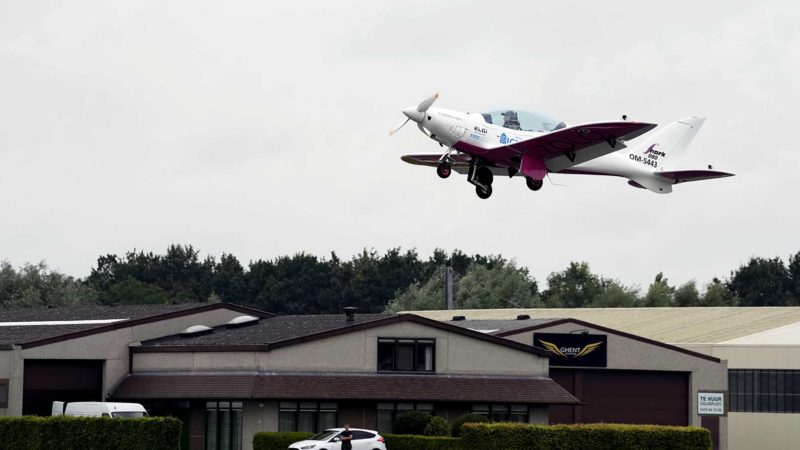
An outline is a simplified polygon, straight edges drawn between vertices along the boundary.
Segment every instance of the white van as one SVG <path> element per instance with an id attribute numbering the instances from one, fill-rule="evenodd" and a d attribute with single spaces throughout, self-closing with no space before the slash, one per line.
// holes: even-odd
<path id="1" fill-rule="evenodd" d="M 137 418 L 148 417 L 146 410 L 141 404 L 133 403 L 97 402 L 75 402 L 67 403 L 65 409 L 63 402 L 54 401 L 52 407 L 52 416 L 59 416 L 105 417 L 114 418 Z"/>

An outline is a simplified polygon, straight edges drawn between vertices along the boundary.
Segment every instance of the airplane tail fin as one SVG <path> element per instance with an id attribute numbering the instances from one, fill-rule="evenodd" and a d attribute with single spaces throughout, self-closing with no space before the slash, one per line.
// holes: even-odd
<path id="1" fill-rule="evenodd" d="M 689 145 L 705 121 L 705 118 L 693 116 L 673 122 L 655 133 L 630 151 L 631 157 L 646 162 L 656 170 L 672 170 L 680 158 L 686 151 Z"/>

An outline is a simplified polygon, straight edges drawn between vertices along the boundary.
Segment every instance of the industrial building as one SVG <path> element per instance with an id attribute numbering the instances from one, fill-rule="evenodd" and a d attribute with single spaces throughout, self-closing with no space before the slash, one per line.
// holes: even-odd
<path id="1" fill-rule="evenodd" d="M 724 415 L 719 418 L 720 441 L 724 441 L 726 433 L 728 449 L 747 450 L 756 448 L 794 449 L 800 441 L 800 307 L 703 307 L 699 308 L 597 308 L 575 309 L 517 309 L 418 311 L 419 315 L 468 327 L 534 345 L 532 333 L 543 330 L 555 322 L 563 331 L 573 331 L 583 327 L 594 331 L 597 327 L 676 347 L 722 360 L 729 369 L 724 389 Z M 651 354 L 626 359 L 627 369 L 667 371 L 684 370 L 664 364 L 657 368 L 661 355 Z M 551 367 L 551 377 L 563 386 L 570 387 L 555 367 Z M 572 391 L 582 401 L 589 403 L 589 394 Z M 712 423 L 715 416 L 702 416 L 699 422 Z M 518 316 L 530 316 L 529 324 L 516 320 Z M 692 393 L 707 387 L 692 383 Z M 460 316 L 467 320 L 452 322 L 453 316 Z M 583 422 L 593 421 L 596 417 L 582 417 Z M 560 318 L 568 318 L 554 322 L 550 318 Z M 697 424 L 697 418 L 692 418 L 692 424 Z M 691 407 L 694 414 L 697 405 Z M 689 401 L 696 402 L 696 396 Z M 613 351 L 609 342 L 609 352 Z"/>
<path id="2" fill-rule="evenodd" d="M 548 423 L 550 408 L 576 406 L 580 401 L 549 377 L 549 353 L 529 345 L 409 314 L 393 315 L 339 314 L 333 315 L 279 316 L 231 304 L 220 303 L 208 305 L 90 307 L 67 309 L 3 310 L 0 319 L 0 415 L 48 414 L 51 401 L 112 400 L 142 402 L 154 415 L 171 414 L 184 422 L 183 447 L 197 450 L 250 449 L 254 433 L 261 431 L 313 431 L 344 423 L 390 432 L 393 417 L 407 410 L 427 410 L 451 421 L 467 412 L 483 413 L 495 420 Z"/>

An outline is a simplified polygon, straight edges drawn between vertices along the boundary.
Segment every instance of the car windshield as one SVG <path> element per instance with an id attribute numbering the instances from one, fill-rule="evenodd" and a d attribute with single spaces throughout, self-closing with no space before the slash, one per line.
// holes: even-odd
<path id="1" fill-rule="evenodd" d="M 141 411 L 121 411 L 117 412 L 112 412 L 112 417 L 117 418 L 140 418 L 145 417 L 145 413 Z"/>
<path id="2" fill-rule="evenodd" d="M 324 441 L 329 439 L 334 436 L 338 433 L 338 431 L 332 430 L 327 430 L 309 438 L 307 439 L 309 440 L 320 441 Z"/>
<path id="3" fill-rule="evenodd" d="M 556 130 L 567 127 L 565 123 L 553 117 L 544 114 L 527 111 L 512 109 L 504 109 L 480 114 L 488 124 L 498 125 L 513 130 L 546 132 Z"/>

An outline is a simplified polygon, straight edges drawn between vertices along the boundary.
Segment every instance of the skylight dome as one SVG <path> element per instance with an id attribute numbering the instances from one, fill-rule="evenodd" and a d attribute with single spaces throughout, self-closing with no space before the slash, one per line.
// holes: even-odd
<path id="1" fill-rule="evenodd" d="M 258 323 L 259 319 L 258 317 L 247 315 L 243 315 L 234 318 L 225 324 L 227 328 L 234 328 L 252 324 Z"/>
<path id="2" fill-rule="evenodd" d="M 213 328 L 203 325 L 195 325 L 187 328 L 181 333 L 181 337 L 191 337 L 206 334 L 213 333 Z"/>

